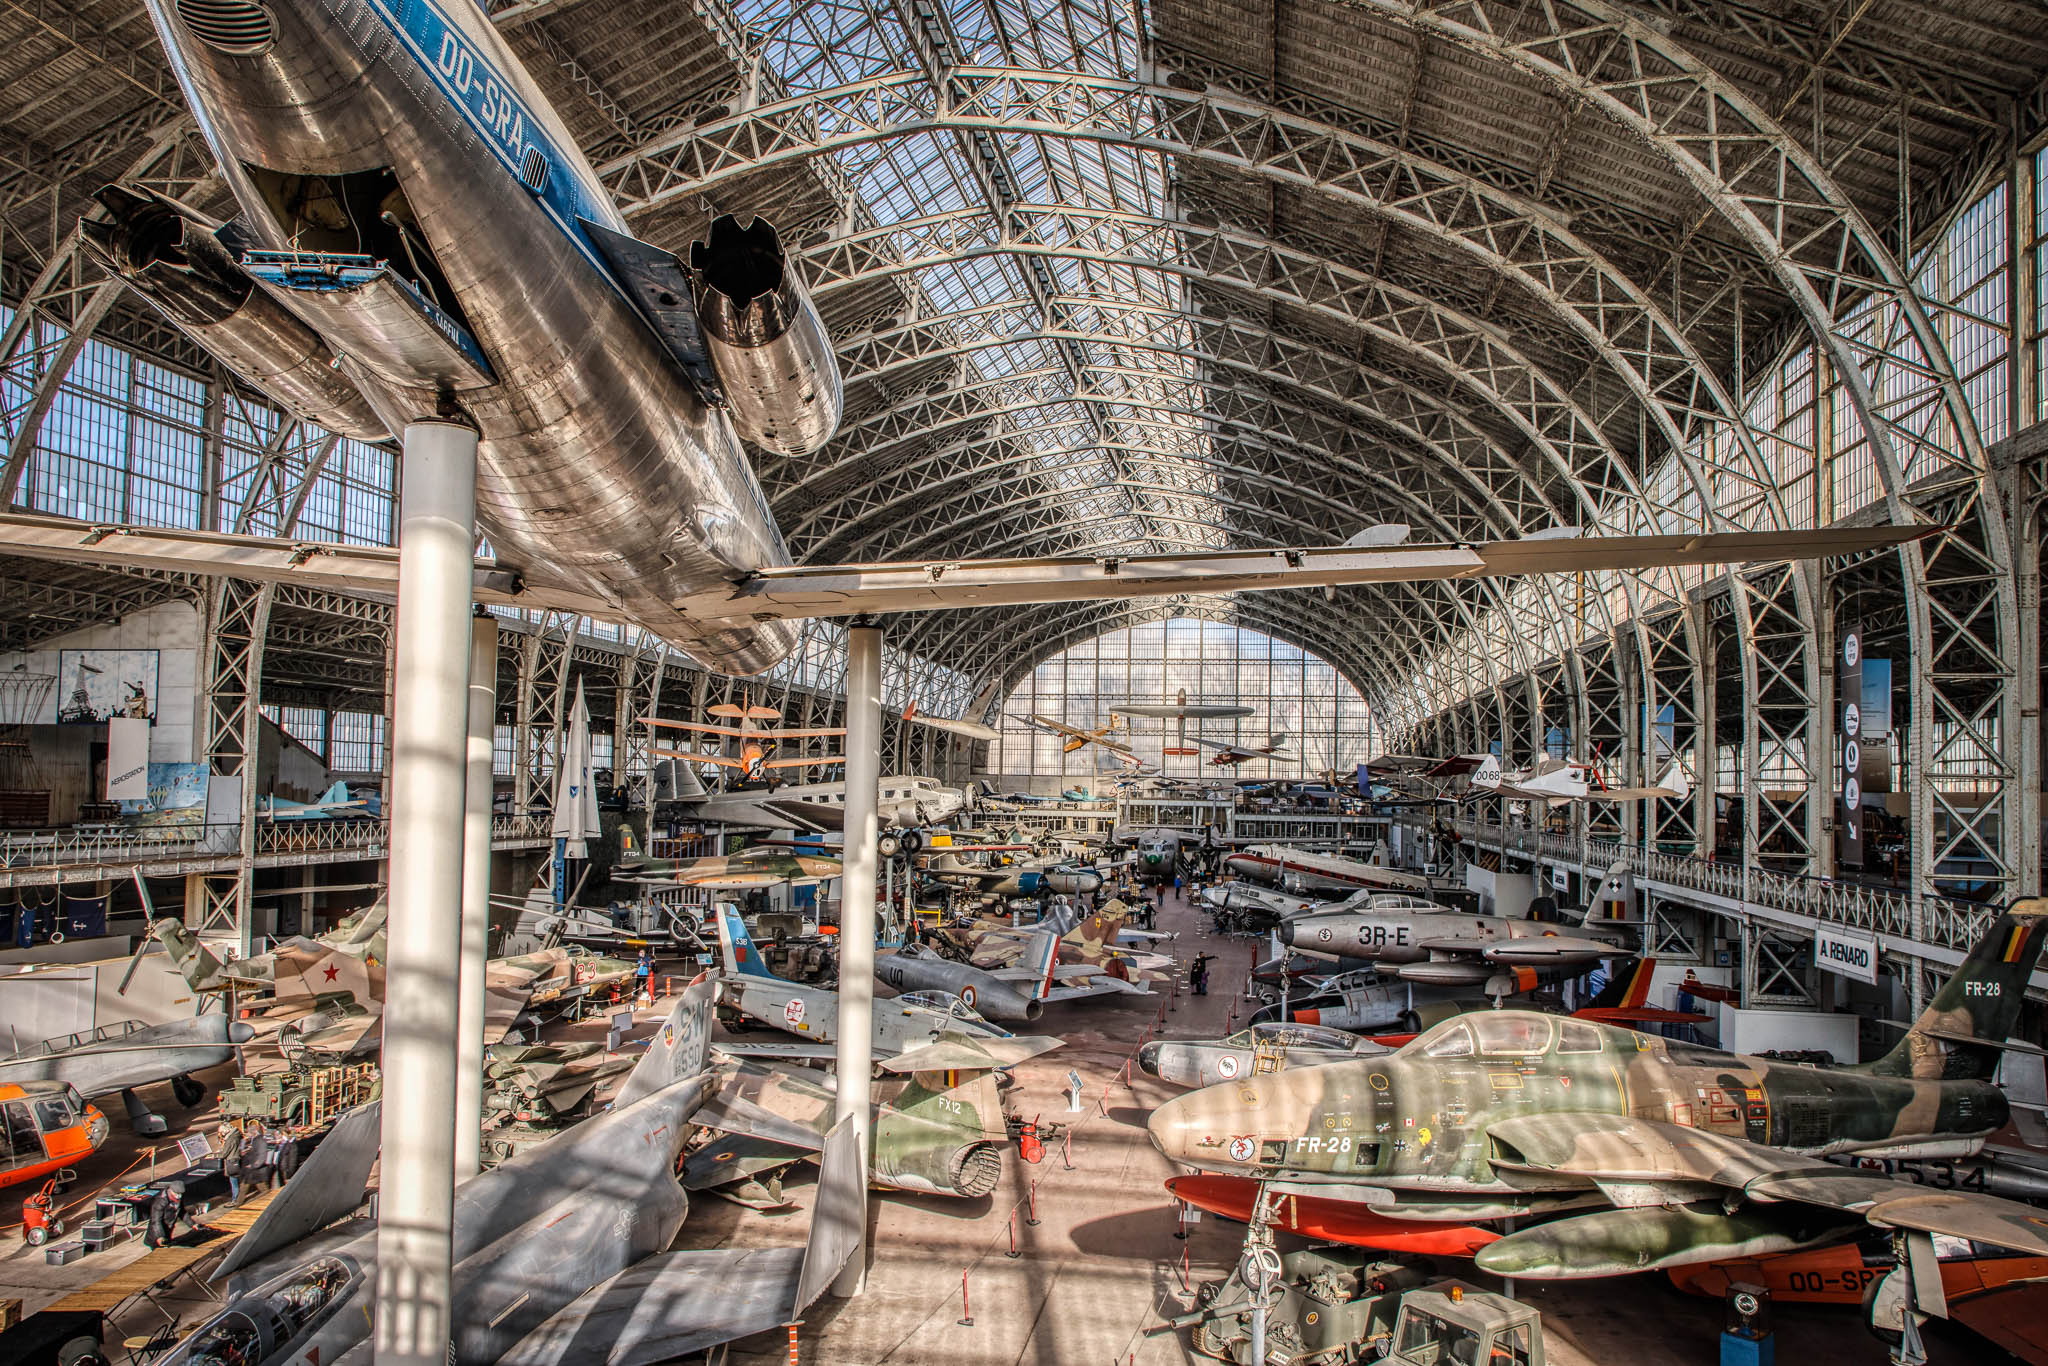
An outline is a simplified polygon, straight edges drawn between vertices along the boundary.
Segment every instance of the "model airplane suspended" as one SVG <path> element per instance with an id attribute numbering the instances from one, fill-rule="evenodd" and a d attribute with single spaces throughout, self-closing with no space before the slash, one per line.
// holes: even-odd
<path id="1" fill-rule="evenodd" d="M 780 710 L 754 704 L 749 699 L 742 703 L 720 703 L 707 709 L 712 716 L 735 721 L 734 726 L 641 717 L 638 723 L 655 728 L 665 728 L 738 741 L 738 755 L 655 748 L 653 756 L 738 771 L 742 782 L 767 782 L 772 789 L 781 770 L 845 763 L 845 755 L 806 755 L 783 758 L 775 757 L 783 740 L 845 736 L 845 728 L 771 728 L 758 723 L 780 721 Z"/>
<path id="2" fill-rule="evenodd" d="M 845 781 L 733 788 L 715 794 L 706 789 L 686 765 L 662 760 L 655 768 L 656 803 L 676 805 L 688 819 L 720 823 L 730 828 L 768 830 L 787 829 L 808 833 L 839 832 L 844 823 L 846 792 Z M 925 775 L 887 774 L 879 782 L 878 822 L 883 830 L 919 829 L 943 823 L 969 805 L 966 793 Z"/>
<path id="3" fill-rule="evenodd" d="M 1294 762 L 1298 756 L 1284 752 L 1281 748 L 1289 737 L 1283 732 L 1275 732 L 1269 736 L 1268 744 L 1264 746 L 1241 746 L 1197 738 L 1195 744 L 1218 752 L 1208 761 L 1213 765 L 1233 767 L 1255 760 Z"/>
<path id="4" fill-rule="evenodd" d="M 1256 708 L 1244 705 L 1190 702 L 1186 689 L 1179 689 L 1173 703 L 1128 703 L 1112 705 L 1111 712 L 1125 716 L 1174 720 L 1177 724 L 1175 745 L 1162 749 L 1164 755 L 1179 757 L 1191 756 L 1199 752 L 1187 743 L 1187 720 L 1234 719 L 1254 715 Z"/>
<path id="5" fill-rule="evenodd" d="M 1893 546 L 1929 529 L 1896 527 L 1581 538 L 1541 533 L 1521 541 L 1407 546 L 1405 527 L 1372 528 L 1346 545 L 1125 556 L 794 566 L 739 441 L 793 457 L 819 450 L 834 434 L 843 404 L 839 369 L 825 327 L 771 225 L 722 214 L 684 258 L 634 238 L 593 168 L 486 13 L 474 6 L 373 8 L 342 27 L 321 9 L 264 7 L 259 62 L 184 5 L 150 0 L 148 8 L 173 71 L 239 211 L 222 224 L 152 193 L 110 187 L 80 229 L 95 256 L 232 372 L 326 430 L 371 441 L 397 436 L 413 421 L 462 419 L 479 431 L 478 523 L 498 557 L 479 566 L 478 601 L 582 613 L 643 626 L 718 671 L 761 673 L 792 652 L 801 618 L 1487 576 L 1828 557 Z M 397 551 L 209 532 L 97 527 L 65 518 L 0 516 L 0 544 L 22 555 L 387 593 L 396 589 Z"/>
<path id="6" fill-rule="evenodd" d="M 850 1125 L 841 1125 L 824 1140 L 823 1179 L 805 1248 L 668 1250 L 690 1208 L 673 1174 L 713 1084 L 709 1050 L 713 989 L 701 980 L 683 995 L 606 1112 L 459 1184 L 454 1201 L 450 1361 L 466 1366 L 649 1366 L 792 1321 L 844 1265 L 858 1241 L 859 1145 Z M 299 1251 L 302 1237 L 357 1209 L 377 1150 L 376 1104 L 347 1114 L 220 1263 L 214 1279 L 234 1275 L 227 1304 L 174 1348 L 168 1360 L 268 1366 L 366 1357 L 377 1276 L 376 1232 L 371 1220 L 343 1224 Z"/>
<path id="7" fill-rule="evenodd" d="M 1682 801 L 1691 795 L 1691 784 L 1680 763 L 1674 759 L 1656 784 L 1619 788 L 1607 788 L 1595 765 L 1546 757 L 1527 769 L 1505 773 L 1497 756 L 1487 755 L 1469 776 L 1467 798 L 1486 795 L 1540 803 L 1546 807 L 1571 802 L 1617 803 L 1658 799 Z"/>
<path id="8" fill-rule="evenodd" d="M 1000 732 L 995 728 L 970 719 L 935 717 L 925 714 L 913 702 L 906 705 L 901 715 L 902 720 L 964 736 L 972 740 L 992 742 L 999 738 Z"/>
<path id="9" fill-rule="evenodd" d="M 1078 727 L 1051 717 L 1034 713 L 1024 718 L 1014 718 L 1030 728 L 1061 737 L 1062 754 L 1071 754 L 1093 744 L 1127 764 L 1138 763 L 1138 757 L 1129 744 L 1119 737 L 1120 718 L 1114 716 L 1104 725 L 1092 728 Z"/>
<path id="10" fill-rule="evenodd" d="M 1480 1269 L 1503 1276 L 1567 1277 L 1621 1274 L 1815 1246 L 1855 1237 L 1868 1224 L 1919 1234 L 1945 1234 L 2048 1255 L 2048 1224 L 2033 1207 L 1962 1191 L 1937 1191 L 1822 1161 L 1822 1154 L 1936 1156 L 1974 1153 L 2009 1117 L 2008 1101 L 1992 1080 L 2047 932 L 2048 902 L 2030 899 L 2003 911 L 1896 1048 L 1870 1065 L 1825 1068 L 1736 1055 L 1602 1024 L 1511 1010 L 1473 1012 L 1442 1022 L 1389 1056 L 1251 1077 L 1194 1092 L 1159 1107 L 1149 1123 L 1154 1142 L 1170 1160 L 1364 1206 L 1376 1219 L 1483 1224 L 1530 1215 L 1567 1215 L 1488 1243 L 1476 1256 Z"/>

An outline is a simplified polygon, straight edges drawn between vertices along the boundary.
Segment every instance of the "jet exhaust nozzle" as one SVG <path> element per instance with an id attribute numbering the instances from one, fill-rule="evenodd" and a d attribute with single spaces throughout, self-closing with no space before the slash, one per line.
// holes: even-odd
<path id="1" fill-rule="evenodd" d="M 191 340 L 252 386 L 259 388 L 297 415 L 330 431 L 368 441 L 387 440 L 390 432 L 355 385 L 337 368 L 335 354 L 318 334 L 264 290 L 239 263 L 215 225 L 196 213 L 165 198 L 107 186 L 96 195 L 108 217 L 81 220 L 82 242 L 98 262 L 146 299 Z"/>
<path id="2" fill-rule="evenodd" d="M 692 243 L 690 254 L 699 320 L 736 429 L 745 439 L 777 455 L 802 456 L 818 451 L 835 433 L 843 406 L 842 378 L 825 325 L 771 225 L 758 216 L 743 226 L 735 215 L 721 215 L 711 225 L 708 240 Z"/>

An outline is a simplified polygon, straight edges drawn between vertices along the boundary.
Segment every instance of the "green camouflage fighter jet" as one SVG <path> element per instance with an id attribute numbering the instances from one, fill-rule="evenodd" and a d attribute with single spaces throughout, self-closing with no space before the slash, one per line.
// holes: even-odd
<path id="1" fill-rule="evenodd" d="M 1850 1236 L 1869 1224 L 1956 1236 L 2048 1256 L 2048 1215 L 2022 1204 L 1960 1191 L 1937 1191 L 1825 1162 L 1822 1154 L 1946 1158 L 1974 1153 L 2008 1118 L 2007 1100 L 1991 1079 L 2048 930 L 2048 900 L 2028 899 L 2003 912 L 1898 1046 L 1873 1064 L 1829 1068 L 1781 1063 L 1675 1042 L 1610 1025 L 1521 1011 L 1484 1011 L 1441 1022 L 1392 1055 L 1241 1078 L 1163 1104 L 1149 1121 L 1154 1144 L 1172 1161 L 1267 1182 L 1278 1193 L 1357 1201 L 1361 1213 L 1385 1219 L 1469 1223 L 1606 1206 L 1511 1234 L 1478 1252 L 1477 1265 L 1494 1274 L 1531 1277 L 1598 1277 L 1806 1247 Z"/>
<path id="2" fill-rule="evenodd" d="M 1023 1058 L 1008 1040 L 972 1040 L 956 1036 L 924 1050 L 908 1066 L 901 1060 L 884 1061 L 873 1092 L 870 1180 L 873 1187 L 968 1198 L 987 1196 L 999 1182 L 1008 1126 L 996 1075 Z M 785 1205 L 778 1174 L 796 1161 L 815 1161 L 834 1120 L 836 1079 L 810 1069 L 741 1060 L 716 1051 L 718 1091 L 692 1119 L 708 1135 L 683 1164 L 682 1179 L 686 1191 L 706 1190 L 755 1209 Z M 1057 1046 L 1057 1040 L 1032 1040 L 1032 1054 Z"/>

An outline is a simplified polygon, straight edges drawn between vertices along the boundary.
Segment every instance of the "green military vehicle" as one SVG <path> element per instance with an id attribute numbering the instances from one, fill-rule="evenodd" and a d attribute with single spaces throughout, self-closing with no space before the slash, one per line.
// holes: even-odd
<path id="1" fill-rule="evenodd" d="M 377 1067 L 372 1063 L 325 1066 L 295 1065 L 262 1074 L 238 1076 L 218 1097 L 221 1119 L 251 1118 L 298 1127 L 317 1127 L 363 1101 L 373 1098 L 377 1084 Z"/>
<path id="2" fill-rule="evenodd" d="M 1407 1260 L 1374 1260 L 1358 1249 L 1328 1244 L 1286 1254 L 1265 1250 L 1272 1292 L 1266 1317 L 1264 1366 L 1348 1366 L 1352 1363 L 1381 1363 L 1385 1366 L 1544 1366 L 1540 1315 L 1530 1307 L 1451 1281 L 1434 1282 L 1422 1265 Z M 1241 1265 L 1226 1280 L 1203 1288 L 1204 1308 L 1173 1321 L 1174 1326 L 1193 1326 L 1197 1352 L 1239 1366 L 1253 1366 L 1251 1298 Z"/>

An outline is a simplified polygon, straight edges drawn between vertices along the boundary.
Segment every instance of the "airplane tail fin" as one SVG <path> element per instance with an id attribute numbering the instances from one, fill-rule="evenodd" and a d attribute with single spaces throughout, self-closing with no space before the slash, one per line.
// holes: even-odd
<path id="1" fill-rule="evenodd" d="M 1692 796 L 1692 786 L 1681 763 L 1674 758 L 1656 785 L 1675 794 L 1665 800 L 1673 802 L 1681 802 Z"/>
<path id="2" fill-rule="evenodd" d="M 867 1164 L 861 1137 L 850 1117 L 841 1120 L 826 1135 L 819 1164 L 819 1181 L 811 1229 L 788 1318 L 793 1321 L 826 1290 L 852 1256 L 860 1253 L 865 1231 Z"/>
<path id="3" fill-rule="evenodd" d="M 630 820 L 622 820 L 618 826 L 618 835 L 620 847 L 618 861 L 619 866 L 623 868 L 637 867 L 646 861 L 645 849 Z"/>
<path id="4" fill-rule="evenodd" d="M 1878 1075 L 1927 1079 L 1989 1079 L 1997 1068 L 1998 1053 L 2018 1024 L 2027 984 L 2048 935 L 2048 898 L 2021 899 L 2002 912 L 1900 1042 L 1884 1056 L 1864 1069 Z"/>
<path id="5" fill-rule="evenodd" d="M 1603 988 L 1591 999 L 1584 1003 L 1584 1008 L 1638 1010 L 1646 1006 L 1657 959 L 1643 956 L 1628 963 L 1617 963 Z"/>
<path id="6" fill-rule="evenodd" d="M 1029 940 L 1020 966 L 1031 970 L 1031 999 L 1042 1001 L 1048 998 L 1053 984 L 1054 970 L 1057 964 L 1060 937 L 1049 929 L 1040 929 Z"/>
<path id="7" fill-rule="evenodd" d="M 346 781 L 338 780 L 310 805 L 316 806 L 347 805 L 352 799 Z"/>
<path id="8" fill-rule="evenodd" d="M 1599 883 L 1588 898 L 1584 908 L 1560 908 L 1560 916 L 1581 924 L 1605 920 L 1630 920 L 1630 872 L 1626 862 L 1619 860 L 1608 867 Z"/>
<path id="9" fill-rule="evenodd" d="M 195 990 L 200 989 L 220 972 L 221 964 L 217 957 L 209 950 L 177 918 L 165 917 L 153 922 L 149 932 L 162 944 L 178 970 Z"/>
<path id="10" fill-rule="evenodd" d="M 614 1109 L 624 1107 L 679 1082 L 699 1076 L 708 1068 L 715 985 L 708 974 L 700 975 L 684 991 L 656 1036 L 649 1042 L 648 1050 L 623 1084 L 614 1102 Z"/>
<path id="11" fill-rule="evenodd" d="M 1476 789 L 1490 789 L 1499 787 L 1502 777 L 1502 765 L 1498 755 L 1488 754 L 1470 776 L 1469 787 Z"/>
<path id="12" fill-rule="evenodd" d="M 730 902 L 721 902 L 716 907 L 723 974 L 727 976 L 748 976 L 774 981 L 782 980 L 768 970 L 747 928 L 738 906 Z"/>

